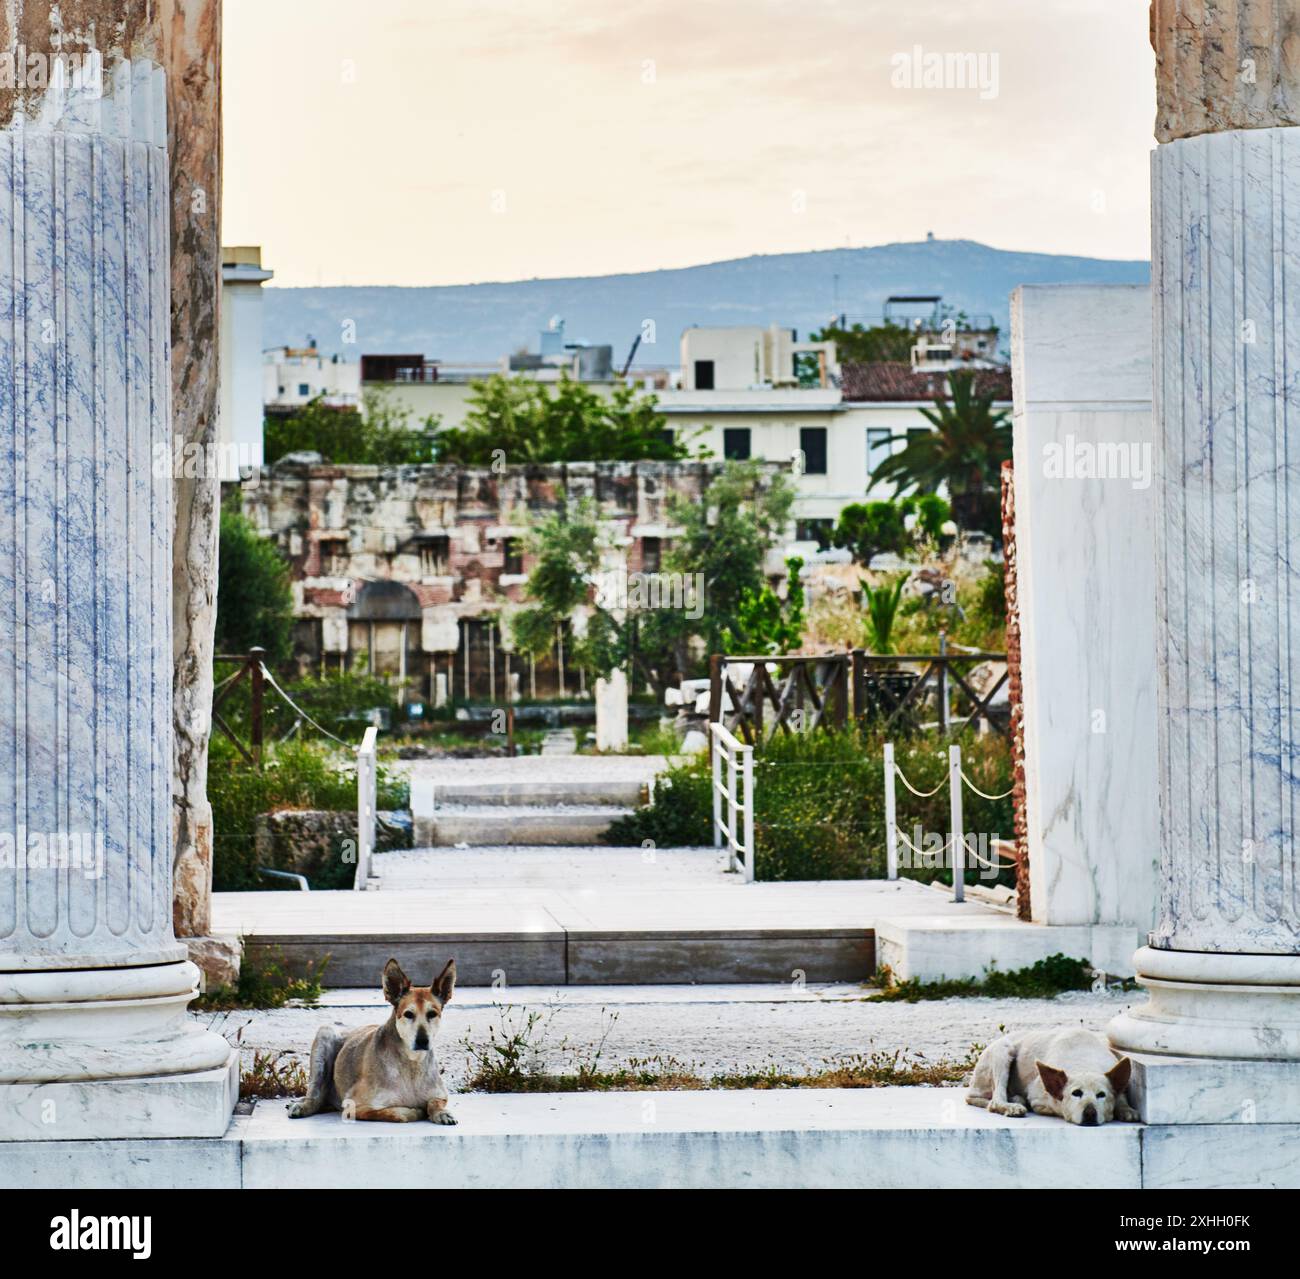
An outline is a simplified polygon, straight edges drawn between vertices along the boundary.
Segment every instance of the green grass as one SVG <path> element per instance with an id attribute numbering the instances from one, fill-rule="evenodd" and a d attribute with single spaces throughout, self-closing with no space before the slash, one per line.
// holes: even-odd
<path id="1" fill-rule="evenodd" d="M 312 1006 L 318 1001 L 322 992 L 322 979 L 329 962 L 329 955 L 323 959 L 303 977 L 292 976 L 285 969 L 283 956 L 274 950 L 255 964 L 246 957 L 241 966 L 238 984 L 234 987 L 224 986 L 205 993 L 191 1004 L 191 1010 L 197 1012 L 216 1012 L 249 1009 L 262 1010 L 279 1008 L 294 1000 Z"/>
<path id="2" fill-rule="evenodd" d="M 868 1002 L 915 1002 L 961 997 L 1024 998 L 1052 998 L 1064 992 L 1092 989 L 1096 977 L 1088 962 L 1058 953 L 1027 967 L 1005 972 L 990 968 L 982 979 L 948 980 L 925 982 L 913 979 L 895 983 L 888 968 L 883 968 L 877 978 L 881 991 L 868 997 Z"/>

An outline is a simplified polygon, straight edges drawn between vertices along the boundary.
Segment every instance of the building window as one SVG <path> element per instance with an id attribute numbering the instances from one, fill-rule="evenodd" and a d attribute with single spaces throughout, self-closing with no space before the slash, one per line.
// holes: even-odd
<path id="1" fill-rule="evenodd" d="M 675 442 L 675 431 L 671 428 L 666 428 L 658 431 L 658 437 L 661 443 L 671 448 Z"/>
<path id="2" fill-rule="evenodd" d="M 428 577 L 439 577 L 449 575 L 449 538 L 444 535 L 423 540 L 420 551 L 422 575 Z"/>
<path id="3" fill-rule="evenodd" d="M 695 360 L 694 365 L 694 390 L 715 390 L 715 383 L 714 360 Z"/>
<path id="4" fill-rule="evenodd" d="M 830 544 L 834 521 L 828 518 L 808 518 L 796 520 L 796 540 L 802 542 L 812 541 L 817 543 L 819 550 L 826 550 Z"/>
<path id="5" fill-rule="evenodd" d="M 641 543 L 641 564 L 643 573 L 659 573 L 661 564 L 662 552 L 661 539 L 654 537 L 644 537 Z"/>
<path id="6" fill-rule="evenodd" d="M 892 452 L 893 434 L 889 428 L 868 428 L 866 433 L 867 445 L 867 472 L 869 477 Z"/>
<path id="7" fill-rule="evenodd" d="M 803 455 L 805 474 L 816 475 L 823 475 L 827 473 L 827 427 L 806 427 L 800 429 L 800 448 Z"/>
<path id="8" fill-rule="evenodd" d="M 298 386 L 298 394 L 305 397 L 310 395 L 310 385 L 307 383 L 300 383 Z"/>
<path id="9" fill-rule="evenodd" d="M 522 539 L 514 537 L 503 538 L 503 574 L 512 575 L 523 575 L 523 548 Z"/>
<path id="10" fill-rule="evenodd" d="M 751 428 L 724 428 L 723 435 L 723 451 L 725 459 L 741 461 L 748 460 L 751 455 Z"/>
<path id="11" fill-rule="evenodd" d="M 908 444 L 919 437 L 924 437 L 931 434 L 930 428 L 909 428 L 907 431 Z"/>

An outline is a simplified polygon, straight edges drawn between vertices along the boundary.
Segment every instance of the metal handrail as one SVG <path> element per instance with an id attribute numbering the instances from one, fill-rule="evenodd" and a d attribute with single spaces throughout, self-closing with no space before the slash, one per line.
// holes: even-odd
<path id="1" fill-rule="evenodd" d="M 729 870 L 741 870 L 746 884 L 754 881 L 753 793 L 753 748 L 743 743 L 718 721 L 708 725 L 713 738 L 712 771 L 714 846 L 719 849 L 727 847 Z M 727 767 L 727 785 L 723 786 L 722 775 L 724 755 Z M 728 821 L 723 820 L 723 801 L 725 796 Z M 737 775 L 743 786 L 743 796 L 738 789 Z M 737 833 L 738 823 L 741 827 L 741 838 Z"/>

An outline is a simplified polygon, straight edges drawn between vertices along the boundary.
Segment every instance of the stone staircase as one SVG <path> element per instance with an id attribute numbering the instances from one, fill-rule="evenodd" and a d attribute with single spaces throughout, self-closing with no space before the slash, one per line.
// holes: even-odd
<path id="1" fill-rule="evenodd" d="M 585 779 L 576 777 L 568 780 L 412 782 L 413 841 L 416 847 L 587 846 L 601 844 L 611 823 L 649 800 L 645 782 L 631 779 Z"/>

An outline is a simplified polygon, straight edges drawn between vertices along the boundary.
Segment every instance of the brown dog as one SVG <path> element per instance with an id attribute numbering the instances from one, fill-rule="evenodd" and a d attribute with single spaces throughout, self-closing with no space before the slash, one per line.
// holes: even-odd
<path id="1" fill-rule="evenodd" d="M 424 1119 L 447 1125 L 458 1122 L 447 1108 L 450 1095 L 440 1076 L 432 1045 L 440 1027 L 442 1010 L 452 997 L 456 972 L 453 958 L 430 987 L 414 987 L 395 959 L 388 960 L 382 976 L 383 993 L 394 1010 L 385 1024 L 359 1028 L 344 1035 L 333 1026 L 321 1026 L 312 1044 L 308 1092 L 304 1100 L 289 1106 L 290 1118 L 306 1117 L 324 1110 L 341 1110 L 345 1119 L 409 1122 Z"/>

